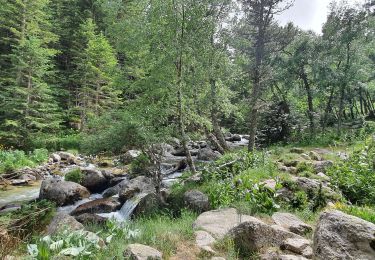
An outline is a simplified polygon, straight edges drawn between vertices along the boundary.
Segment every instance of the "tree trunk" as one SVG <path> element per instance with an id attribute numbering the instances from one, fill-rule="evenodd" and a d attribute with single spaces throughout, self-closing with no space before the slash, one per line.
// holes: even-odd
<path id="1" fill-rule="evenodd" d="M 183 51 L 184 37 L 185 15 L 184 6 L 182 6 L 182 15 L 181 30 L 179 52 L 178 60 L 176 64 L 177 74 L 177 102 L 179 122 L 178 124 L 183 148 L 185 152 L 188 165 L 193 175 L 196 174 L 196 171 L 194 163 L 192 159 L 191 154 L 188 148 L 187 141 L 187 137 L 185 132 L 185 128 L 183 112 L 183 105 L 182 98 L 183 100 L 182 89 L 182 79 L 183 75 L 182 71 L 183 59 Z"/>
<path id="2" fill-rule="evenodd" d="M 308 106 L 308 111 L 307 111 L 310 124 L 310 131 L 311 137 L 314 137 L 315 135 L 315 131 L 314 114 L 313 99 L 312 90 L 310 85 L 308 81 L 307 75 L 306 74 L 303 70 L 300 76 L 303 81 L 305 89 L 306 89 Z"/>
<path id="3" fill-rule="evenodd" d="M 332 109 L 332 104 L 334 92 L 334 87 L 332 87 L 331 90 L 329 98 L 327 104 L 324 114 L 323 121 L 323 132 L 324 132 L 327 125 L 328 115 L 329 113 Z"/>
<path id="4" fill-rule="evenodd" d="M 344 114 L 344 103 L 345 89 L 342 83 L 340 86 L 339 104 L 338 116 L 337 133 L 338 136 L 341 136 L 342 131 L 342 125 Z"/>
<path id="5" fill-rule="evenodd" d="M 217 117 L 218 113 L 217 104 L 217 96 L 216 81 L 213 79 L 210 80 L 211 88 L 211 118 L 213 129 L 214 134 L 224 152 L 229 150 L 229 149 L 228 145 L 220 128 L 220 126 Z"/>
<path id="6" fill-rule="evenodd" d="M 249 138 L 248 151 L 253 152 L 255 148 L 255 145 L 258 120 L 258 100 L 261 94 L 262 87 L 261 82 L 261 71 L 264 54 L 265 43 L 264 42 L 265 27 L 263 19 L 263 9 L 261 9 L 261 13 L 259 15 L 261 19 L 258 22 L 257 27 L 257 31 L 258 29 L 255 45 L 255 58 L 256 56 L 255 63 L 253 81 L 252 98 L 251 96 L 249 123 Z"/>

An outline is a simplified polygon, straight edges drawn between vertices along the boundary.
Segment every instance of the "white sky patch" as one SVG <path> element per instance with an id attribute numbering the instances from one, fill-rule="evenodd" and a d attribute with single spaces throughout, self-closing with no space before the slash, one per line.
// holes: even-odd
<path id="1" fill-rule="evenodd" d="M 276 17 L 282 26 L 288 23 L 288 22 L 292 22 L 296 25 L 304 30 L 311 30 L 317 33 L 321 33 L 322 29 L 322 25 L 326 22 L 327 16 L 329 12 L 329 5 L 331 1 L 327 0 L 295 0 L 294 5 L 289 9 L 284 12 L 280 15 Z M 362 4 L 366 2 L 366 0 L 346 0 L 352 4 Z"/>

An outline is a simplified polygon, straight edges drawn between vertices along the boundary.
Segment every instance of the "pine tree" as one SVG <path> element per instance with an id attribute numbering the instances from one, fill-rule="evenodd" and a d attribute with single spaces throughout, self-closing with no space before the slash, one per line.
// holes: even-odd
<path id="1" fill-rule="evenodd" d="M 97 34 L 95 31 L 96 27 L 92 19 L 87 19 L 87 21 L 82 24 L 80 32 L 82 38 L 86 40 L 86 43 L 81 53 L 75 61 L 75 68 L 76 66 L 74 77 L 78 84 L 77 99 L 76 103 L 77 107 L 75 109 L 79 112 L 81 128 L 90 116 L 98 116 L 109 109 L 114 108 L 119 104 L 119 98 L 120 92 L 116 89 L 115 84 L 117 69 L 117 62 L 114 51 L 108 41 L 102 33 Z"/>
<path id="2" fill-rule="evenodd" d="M 53 95 L 53 91 L 47 80 L 51 78 L 53 71 L 53 66 L 51 59 L 56 55 L 57 51 L 49 47 L 51 43 L 55 42 L 57 39 L 56 35 L 51 32 L 51 26 L 48 5 L 50 0 L 19 0 L 6 4 L 6 23 L 2 23 L 1 29 L 7 36 L 2 38 L 2 43 L 10 50 L 1 57 L 7 61 L 2 66 L 1 82 L 3 101 L 0 108 L 1 112 L 1 124 L 0 137 L 3 143 L 20 147 L 24 147 L 34 134 L 46 132 L 50 133 L 58 129 L 60 122 L 56 105 Z"/>

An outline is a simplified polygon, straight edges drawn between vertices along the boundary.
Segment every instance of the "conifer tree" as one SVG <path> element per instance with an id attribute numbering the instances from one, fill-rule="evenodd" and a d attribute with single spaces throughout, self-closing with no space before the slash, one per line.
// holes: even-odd
<path id="1" fill-rule="evenodd" d="M 1 75 L 1 81 L 3 101 L 1 103 L 1 124 L 0 137 L 5 144 L 21 147 L 25 146 L 34 134 L 46 132 L 50 133 L 58 129 L 60 122 L 56 104 L 54 100 L 53 90 L 49 82 L 53 72 L 53 64 L 51 60 L 57 52 L 55 49 L 50 48 L 50 44 L 57 40 L 56 35 L 52 33 L 49 12 L 49 0 L 19 0 L 17 1 L 7 2 L 3 12 L 6 16 L 4 23 L 1 23 L 1 30 L 6 34 L 2 38 L 2 42 L 9 51 L 1 56 L 6 62 L 2 64 Z"/>
<path id="2" fill-rule="evenodd" d="M 88 18 L 87 21 L 82 24 L 80 31 L 81 37 L 87 41 L 81 53 L 75 61 L 75 70 L 74 77 L 78 85 L 76 108 L 79 112 L 81 125 L 83 127 L 89 116 L 98 116 L 107 110 L 115 107 L 119 102 L 119 96 L 120 92 L 115 88 L 115 81 L 117 66 L 117 62 L 114 51 L 108 41 L 102 33 L 95 33 L 96 27 L 92 19 Z"/>

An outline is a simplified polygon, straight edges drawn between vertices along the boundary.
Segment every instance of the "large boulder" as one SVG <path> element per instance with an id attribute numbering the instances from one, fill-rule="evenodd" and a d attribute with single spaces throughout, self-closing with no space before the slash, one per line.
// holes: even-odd
<path id="1" fill-rule="evenodd" d="M 60 160 L 64 161 L 70 164 L 75 164 L 77 160 L 77 158 L 74 154 L 62 151 L 61 152 L 55 153 L 54 159 L 52 160 L 58 159 L 60 156 Z"/>
<path id="2" fill-rule="evenodd" d="M 99 216 L 100 215 L 88 213 L 85 213 L 78 216 L 75 216 L 75 219 L 79 222 L 85 225 L 92 224 L 103 225 L 106 223 L 107 219 L 107 218 Z"/>
<path id="3" fill-rule="evenodd" d="M 303 235 L 312 231 L 312 227 L 309 225 L 304 223 L 304 222 L 294 215 L 289 213 L 283 213 L 277 212 L 272 215 L 272 218 L 277 225 L 279 225 L 292 232 L 301 235 Z"/>
<path id="4" fill-rule="evenodd" d="M 133 260 L 161 260 L 162 258 L 162 253 L 155 249 L 151 247 L 145 245 L 139 244 L 129 244 L 124 252 L 124 256 L 126 259 Z"/>
<path id="5" fill-rule="evenodd" d="M 160 198 L 153 192 L 149 192 L 151 193 L 143 193 L 139 194 L 138 203 L 136 207 L 132 213 L 132 218 L 139 216 L 145 216 L 150 215 L 156 212 L 159 207 L 161 203 Z"/>
<path id="6" fill-rule="evenodd" d="M 81 205 L 71 212 L 71 215 L 76 216 L 86 213 L 106 213 L 113 212 L 117 210 L 121 207 L 121 204 L 117 199 L 113 198 L 106 198 L 104 199 L 99 199 L 88 202 Z"/>
<path id="7" fill-rule="evenodd" d="M 225 237 L 232 228 L 245 221 L 259 221 L 255 218 L 250 216 L 238 214 L 236 209 L 232 208 L 228 208 L 226 209 L 214 210 L 202 213 L 193 224 L 194 228 L 206 231 L 211 234 L 214 238 L 221 239 Z"/>
<path id="8" fill-rule="evenodd" d="M 124 180 L 114 186 L 107 189 L 102 193 L 103 197 L 106 198 L 111 197 L 115 195 L 118 195 L 121 190 L 129 183 L 129 180 L 125 179 Z"/>
<path id="9" fill-rule="evenodd" d="M 87 168 L 83 168 L 82 171 L 83 177 L 81 182 L 82 186 L 83 186 L 90 190 L 90 191 L 95 193 L 104 191 L 108 186 L 109 182 L 107 178 L 105 177 L 101 171 L 95 169 Z"/>
<path id="10" fill-rule="evenodd" d="M 73 217 L 64 212 L 60 212 L 56 214 L 47 228 L 47 234 L 49 235 L 53 235 L 61 231 L 66 230 L 74 231 L 76 230 L 80 230 L 84 229 L 84 226 L 80 223 Z"/>
<path id="11" fill-rule="evenodd" d="M 199 150 L 198 155 L 198 160 L 207 161 L 213 161 L 219 158 L 220 158 L 221 154 L 219 152 L 215 151 L 214 151 L 210 148 L 206 147 Z"/>
<path id="12" fill-rule="evenodd" d="M 156 192 L 155 185 L 152 179 L 144 176 L 140 176 L 131 180 L 125 184 L 124 185 L 121 189 L 119 193 L 119 197 L 121 202 L 125 202 L 127 200 L 131 198 L 135 195 L 139 193 L 154 193 Z"/>
<path id="13" fill-rule="evenodd" d="M 276 225 L 269 225 L 257 219 L 253 220 L 249 220 L 238 225 L 229 231 L 229 236 L 233 238 L 236 247 L 246 252 L 257 252 L 263 249 L 266 249 L 270 247 L 279 247 L 283 244 L 286 239 L 293 238 L 302 238 L 300 236 L 288 231 L 281 227 Z"/>
<path id="14" fill-rule="evenodd" d="M 129 164 L 131 163 L 138 157 L 142 154 L 142 152 L 137 150 L 130 150 L 128 151 L 120 157 L 120 161 L 125 164 Z"/>
<path id="15" fill-rule="evenodd" d="M 332 211 L 323 212 L 320 216 L 314 236 L 313 250 L 314 252 L 314 259 L 322 259 L 326 260 L 341 259 L 375 259 L 375 225 L 359 218 L 345 214 L 342 212 L 334 210 Z"/>
<path id="16" fill-rule="evenodd" d="M 184 202 L 187 207 L 199 213 L 210 210 L 210 205 L 208 196 L 205 194 L 197 190 L 192 190 L 190 191 L 185 192 L 184 197 Z"/>
<path id="17" fill-rule="evenodd" d="M 50 179 L 48 180 L 44 180 L 41 185 L 39 197 L 41 199 L 45 199 L 53 201 L 59 206 L 61 206 L 73 204 L 77 201 L 86 198 L 90 197 L 90 192 L 84 187 L 78 184 L 73 182 L 56 179 Z"/>

